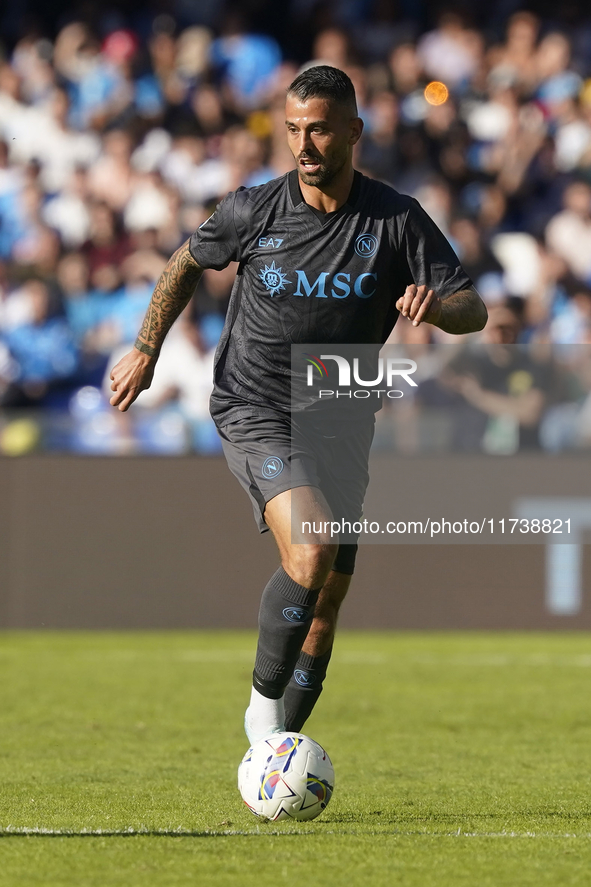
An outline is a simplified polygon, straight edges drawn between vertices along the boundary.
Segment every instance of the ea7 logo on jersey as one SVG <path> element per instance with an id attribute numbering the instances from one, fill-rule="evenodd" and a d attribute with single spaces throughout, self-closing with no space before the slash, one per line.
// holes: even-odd
<path id="1" fill-rule="evenodd" d="M 258 239 L 258 246 L 261 248 L 278 248 L 285 240 L 282 238 L 266 237 L 264 236 Z"/>

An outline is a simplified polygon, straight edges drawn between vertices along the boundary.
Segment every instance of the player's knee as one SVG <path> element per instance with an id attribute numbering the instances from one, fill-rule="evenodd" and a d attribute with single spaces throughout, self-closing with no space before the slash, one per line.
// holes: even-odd
<path id="1" fill-rule="evenodd" d="M 297 544 L 291 545 L 289 550 L 284 557 L 284 568 L 295 581 L 306 587 L 319 587 L 323 585 L 331 569 L 338 550 L 338 545 L 328 544 Z"/>

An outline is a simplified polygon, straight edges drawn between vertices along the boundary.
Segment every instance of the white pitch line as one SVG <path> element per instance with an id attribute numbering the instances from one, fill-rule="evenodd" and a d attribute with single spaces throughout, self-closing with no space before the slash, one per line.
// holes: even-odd
<path id="1" fill-rule="evenodd" d="M 363 831 L 346 829 L 328 829 L 308 830 L 310 826 L 302 826 L 307 830 L 269 829 L 263 826 L 251 830 L 230 829 L 224 830 L 206 829 L 193 831 L 181 828 L 167 830 L 142 828 L 135 829 L 131 827 L 124 829 L 82 829 L 78 831 L 65 829 L 51 829 L 39 827 L 16 827 L 8 826 L 0 831 L 0 838 L 14 836 L 89 837 L 147 836 L 158 837 L 193 837 L 270 836 L 293 835 L 304 836 L 323 835 L 371 837 L 385 836 L 434 838 L 537 839 L 591 839 L 591 833 L 576 834 L 569 833 L 509 832 L 464 832 L 460 830 L 453 832 L 436 832 L 387 830 L 368 833 Z"/>

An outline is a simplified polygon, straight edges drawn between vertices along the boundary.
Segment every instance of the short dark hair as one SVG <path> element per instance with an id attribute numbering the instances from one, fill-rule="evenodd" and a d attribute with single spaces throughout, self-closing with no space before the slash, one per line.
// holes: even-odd
<path id="1" fill-rule="evenodd" d="M 329 100 L 339 104 L 349 106 L 357 116 L 357 108 L 355 92 L 352 82 L 346 73 L 339 69 L 328 65 L 318 65 L 307 69 L 300 73 L 289 86 L 287 94 L 296 96 L 303 102 L 313 98 L 319 98 Z"/>

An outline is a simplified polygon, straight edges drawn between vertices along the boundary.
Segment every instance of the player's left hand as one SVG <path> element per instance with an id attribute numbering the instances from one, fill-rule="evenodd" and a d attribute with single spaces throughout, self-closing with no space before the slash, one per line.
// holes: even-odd
<path id="1" fill-rule="evenodd" d="M 441 301 L 434 291 L 425 285 L 418 286 L 414 283 L 406 287 L 405 294 L 396 301 L 396 308 L 417 327 L 422 321 L 437 325 L 441 315 Z"/>

